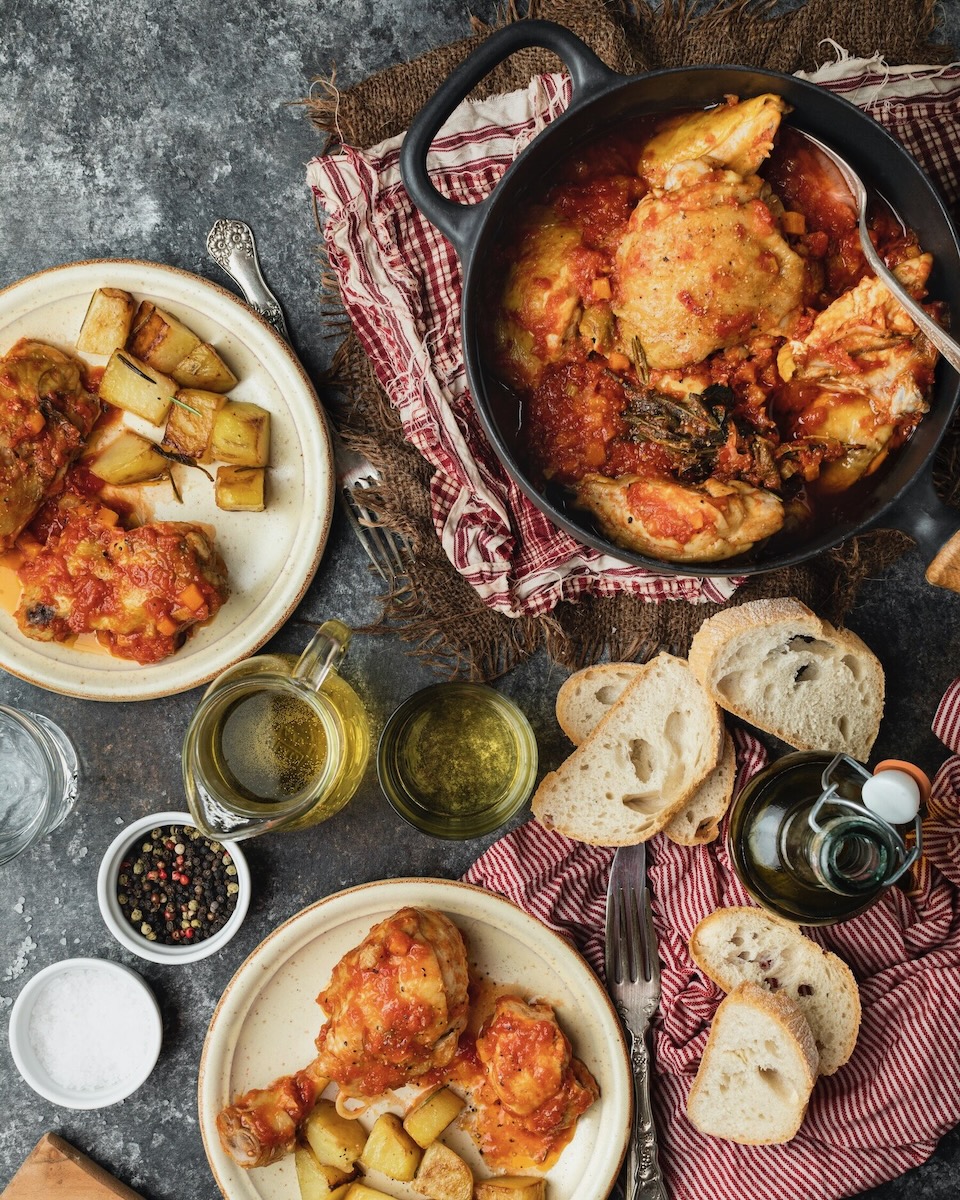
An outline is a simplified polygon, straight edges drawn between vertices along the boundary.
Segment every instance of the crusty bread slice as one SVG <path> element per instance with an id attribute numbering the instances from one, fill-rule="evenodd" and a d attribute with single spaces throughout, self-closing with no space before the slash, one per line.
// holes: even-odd
<path id="1" fill-rule="evenodd" d="M 721 822 L 732 800 L 737 768 L 736 754 L 733 742 L 729 735 L 724 736 L 722 755 L 719 764 L 694 791 L 664 826 L 662 832 L 671 840 L 682 845 L 701 845 L 714 841 L 719 834 Z"/>
<path id="2" fill-rule="evenodd" d="M 720 908 L 702 920 L 692 932 L 688 943 L 691 955 L 704 974 L 728 993 L 747 981 L 785 995 L 798 1004 L 812 1030 L 819 1056 L 821 1074 L 832 1074 L 850 1058 L 856 1043 L 861 1017 L 861 1007 L 857 983 L 847 963 L 802 934 L 796 926 L 753 907 Z"/>
<path id="3" fill-rule="evenodd" d="M 558 769 L 545 777 L 531 801 L 534 814 L 543 825 L 578 840 L 599 845 L 630 845 L 649 839 L 667 823 L 720 761 L 723 745 L 723 727 L 719 710 L 696 681 L 685 660 L 662 653 L 644 665 L 590 735 Z"/>
<path id="4" fill-rule="evenodd" d="M 689 656 L 690 666 L 701 683 L 720 706 L 798 749 L 844 752 L 865 763 L 877 736 L 883 712 L 884 676 L 882 665 L 869 648 L 853 632 L 835 629 L 794 598 L 758 600 L 722 611 L 706 620 L 693 638 Z"/>
<path id="5" fill-rule="evenodd" d="M 559 725 L 567 737 L 577 746 L 585 740 L 622 694 L 623 690 L 643 671 L 643 664 L 630 662 L 616 662 L 589 666 L 572 674 L 560 687 L 556 700 L 556 714 Z"/>
<path id="6" fill-rule="evenodd" d="M 556 701 L 557 720 L 567 737 L 576 745 L 581 745 L 643 668 L 641 663 L 617 662 L 587 667 L 571 675 L 559 689 Z M 721 821 L 731 802 L 736 772 L 736 757 L 732 742 L 727 736 L 720 762 L 663 828 L 664 834 L 673 841 L 685 845 L 706 844 L 718 836 Z"/>
<path id="7" fill-rule="evenodd" d="M 726 996 L 718 1007 L 697 1074 L 687 1100 L 687 1115 L 694 1126 L 705 1134 L 749 1145 L 778 1144 L 789 1141 L 800 1129 L 817 1074 L 817 1052 L 812 1033 L 798 1006 L 782 993 L 770 993 L 754 984 L 745 983 Z"/>

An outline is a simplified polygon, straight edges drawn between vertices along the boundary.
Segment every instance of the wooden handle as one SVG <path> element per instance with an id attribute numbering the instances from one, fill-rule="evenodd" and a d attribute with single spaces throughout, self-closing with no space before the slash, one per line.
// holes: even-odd
<path id="1" fill-rule="evenodd" d="M 48 1133 L 44 1135 L 3 1192 L 0 1200 L 45 1200 L 52 1195 L 68 1197 L 72 1200 L 143 1200 L 140 1195 L 117 1180 L 104 1169 L 57 1135 Z"/>
<path id="2" fill-rule="evenodd" d="M 936 586 L 960 593 L 960 532 L 956 532 L 942 547 L 929 565 L 925 573 L 926 580 Z"/>

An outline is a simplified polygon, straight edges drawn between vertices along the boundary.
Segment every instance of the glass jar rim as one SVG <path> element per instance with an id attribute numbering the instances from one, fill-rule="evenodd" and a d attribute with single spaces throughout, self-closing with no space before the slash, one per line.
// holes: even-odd
<path id="1" fill-rule="evenodd" d="M 11 854 L 0 854 L 0 862 L 5 862 L 26 850 L 43 835 L 53 806 L 60 774 L 59 765 L 52 748 L 50 735 L 31 713 L 0 703 L 0 720 L 6 719 L 28 738 L 38 757 L 38 765 L 45 776 L 44 794 L 34 819 L 22 828 L 13 842 Z"/>
<path id="2" fill-rule="evenodd" d="M 321 721 L 328 746 L 322 773 L 309 788 L 288 800 L 256 804 L 232 793 L 226 806 L 240 819 L 251 824 L 271 817 L 271 828 L 281 828 L 306 813 L 330 787 L 338 769 L 345 741 L 341 720 L 336 708 L 323 693 L 289 675 L 271 672 L 240 675 L 206 691 L 191 718 L 182 748 L 182 770 L 193 819 L 197 820 L 200 814 L 194 811 L 194 804 L 203 810 L 204 800 L 197 796 L 197 744 L 209 721 L 218 714 L 220 709 L 243 693 L 281 692 L 306 702 Z M 213 836 L 230 838 L 230 833 L 215 830 Z M 215 795 L 217 803 L 225 803 L 220 795 Z M 204 777 L 203 786 L 209 789 L 209 781 Z"/>
<path id="3" fill-rule="evenodd" d="M 538 766 L 538 748 L 535 735 L 527 717 L 514 701 L 488 685 L 470 681 L 450 681 L 429 685 L 412 694 L 397 707 L 387 720 L 380 737 L 376 755 L 378 778 L 383 791 L 394 810 L 409 824 L 423 833 L 445 840 L 463 840 L 484 835 L 500 827 L 516 813 L 529 796 L 535 783 Z M 480 812 L 460 818 L 431 813 L 418 799 L 413 790 L 397 771 L 391 751 L 396 738 L 430 701 L 441 694 L 452 697 L 478 696 L 495 708 L 515 738 L 519 766 L 510 787 Z"/>

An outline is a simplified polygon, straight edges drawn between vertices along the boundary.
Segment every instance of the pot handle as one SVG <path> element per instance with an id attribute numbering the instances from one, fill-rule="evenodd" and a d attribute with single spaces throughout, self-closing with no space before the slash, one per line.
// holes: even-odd
<path id="1" fill-rule="evenodd" d="M 894 525 L 914 537 L 921 552 L 928 561 L 925 577 L 929 583 L 960 594 L 960 511 L 944 503 L 936 494 L 929 468 L 909 489 L 904 498 L 892 514 Z"/>
<path id="2" fill-rule="evenodd" d="M 459 104 L 480 81 L 514 52 L 531 47 L 541 47 L 552 51 L 560 57 L 569 71 L 573 86 L 572 108 L 577 102 L 605 89 L 612 81 L 624 78 L 608 68 L 583 41 L 563 26 L 549 21 L 523 19 L 495 31 L 445 80 L 412 121 L 403 142 L 400 155 L 400 173 L 406 189 L 418 208 L 454 245 L 461 256 L 471 244 L 482 222 L 489 198 L 473 204 L 460 204 L 446 198 L 432 185 L 427 166 L 427 155 L 435 136 Z"/>

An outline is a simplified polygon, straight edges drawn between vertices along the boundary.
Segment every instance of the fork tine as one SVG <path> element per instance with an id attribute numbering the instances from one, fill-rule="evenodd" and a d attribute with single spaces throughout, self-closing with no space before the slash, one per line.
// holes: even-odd
<path id="1" fill-rule="evenodd" d="M 398 577 L 406 574 L 407 568 L 400 552 L 400 545 L 397 537 L 379 525 L 377 515 L 363 503 L 359 493 L 373 486 L 373 481 L 357 480 L 354 486 L 343 486 L 341 490 L 346 503 L 347 515 L 372 564 L 387 584 L 392 585 Z"/>
<path id="2" fill-rule="evenodd" d="M 644 933 L 642 929 L 640 909 L 640 901 L 634 887 L 630 885 L 626 906 L 627 932 L 627 948 L 629 967 L 629 977 L 633 982 L 645 977 L 645 964 L 646 958 L 644 944 Z"/>
<path id="3" fill-rule="evenodd" d="M 363 511 L 357 503 L 348 488 L 342 488 L 341 493 L 344 500 L 344 510 L 351 525 L 370 561 L 381 577 L 388 584 L 393 583 L 379 547 L 375 548 L 370 533 L 372 528 L 363 522 Z"/>
<path id="4" fill-rule="evenodd" d="M 644 976 L 646 980 L 653 981 L 659 988 L 660 972 L 659 956 L 656 948 L 657 942 L 652 915 L 652 906 L 649 888 L 645 886 L 643 890 L 643 916 L 642 925 L 644 948 Z"/>

